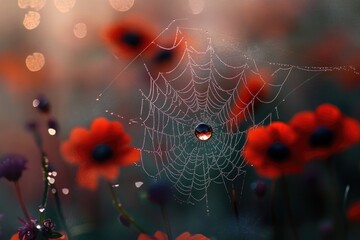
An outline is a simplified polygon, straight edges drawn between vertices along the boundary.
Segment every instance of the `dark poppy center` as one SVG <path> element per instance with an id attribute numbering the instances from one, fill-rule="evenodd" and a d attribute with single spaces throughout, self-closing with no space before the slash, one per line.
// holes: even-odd
<path id="1" fill-rule="evenodd" d="M 332 131 L 328 128 L 324 127 L 321 126 L 316 129 L 315 130 L 310 136 L 310 145 L 313 147 L 328 147 L 332 144 L 334 139 L 334 135 Z"/>
<path id="2" fill-rule="evenodd" d="M 154 61 L 158 63 L 163 63 L 168 61 L 172 59 L 173 55 L 173 51 L 171 50 L 161 49 L 156 56 L 155 55 Z"/>
<path id="3" fill-rule="evenodd" d="M 275 162 L 284 162 L 290 155 L 290 151 L 288 147 L 284 144 L 279 142 L 274 142 L 276 143 L 271 144 L 269 148 L 268 149 L 267 154 L 270 158 L 272 160 Z"/>
<path id="4" fill-rule="evenodd" d="M 92 154 L 93 159 L 97 162 L 104 162 L 110 159 L 114 156 L 114 153 L 112 149 L 109 145 L 105 144 L 99 144 L 93 149 Z"/>
<path id="5" fill-rule="evenodd" d="M 127 32 L 121 36 L 121 41 L 125 43 L 129 46 L 133 48 L 136 48 L 140 46 L 142 42 L 142 38 L 138 33 L 134 32 Z"/>

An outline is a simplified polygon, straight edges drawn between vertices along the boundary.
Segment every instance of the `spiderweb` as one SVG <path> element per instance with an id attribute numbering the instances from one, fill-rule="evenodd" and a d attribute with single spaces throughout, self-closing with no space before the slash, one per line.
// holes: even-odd
<path id="1" fill-rule="evenodd" d="M 135 64 L 143 69 L 148 82 L 148 87 L 140 88 L 141 103 L 139 109 L 140 113 L 137 118 L 130 119 L 129 123 L 141 126 L 143 130 L 142 141 L 138 147 L 141 151 L 141 167 L 147 175 L 156 180 L 164 179 L 172 183 L 176 198 L 181 201 L 193 204 L 204 200 L 208 204 L 209 196 L 208 191 L 211 185 L 223 185 L 226 193 L 230 196 L 231 184 L 238 178 L 246 173 L 244 169 L 246 164 L 242 155 L 243 147 L 246 140 L 246 132 L 249 126 L 256 126 L 271 122 L 275 118 L 279 118 L 278 107 L 290 95 L 304 84 L 320 74 L 328 71 L 349 70 L 345 67 L 305 67 L 288 64 L 282 64 L 259 60 L 242 50 L 227 49 L 214 43 L 215 39 L 206 32 L 200 29 L 188 29 L 175 26 L 174 21 L 148 46 L 159 50 L 177 52 L 177 57 L 172 65 L 163 70 L 155 68 L 152 63 L 144 61 L 139 64 L 134 60 L 119 74 L 99 96 L 98 100 L 102 100 L 115 83 L 120 80 L 124 70 Z M 205 123 L 212 127 L 212 137 L 206 141 L 199 140 L 194 134 L 194 130 L 199 123 Z M 170 28 L 175 29 L 175 38 L 171 46 L 162 46 L 159 40 Z M 283 91 L 284 86 L 292 77 L 302 80 L 297 84 L 290 84 L 290 90 Z M 255 77 L 261 84 L 255 91 L 249 87 L 249 83 Z M 255 112 L 259 105 L 264 106 L 267 112 L 260 117 L 256 117 Z M 122 114 L 108 108 L 106 112 L 124 119 Z M 202 36 L 192 40 L 193 33 Z M 261 71 L 265 66 L 267 70 L 267 74 Z M 271 93 L 264 96 L 264 89 Z M 145 50 L 136 57 L 140 59 Z"/>

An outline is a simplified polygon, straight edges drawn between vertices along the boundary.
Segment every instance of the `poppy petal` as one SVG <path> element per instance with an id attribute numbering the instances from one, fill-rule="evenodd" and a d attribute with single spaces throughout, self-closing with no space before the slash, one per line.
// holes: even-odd
<path id="1" fill-rule="evenodd" d="M 77 178 L 76 179 L 78 184 L 82 187 L 84 187 L 90 190 L 94 190 L 97 188 L 98 184 L 97 179 L 98 181 L 98 175 L 96 169 L 94 169 L 86 167 L 80 167 L 77 174 Z"/>
<path id="2" fill-rule="evenodd" d="M 325 103 L 327 104 L 323 104 L 318 107 L 315 112 L 317 120 L 318 120 L 319 124 L 323 125 L 332 129 L 341 119 L 342 114 L 341 113 L 339 109 L 335 106 L 331 104 Z"/>
<path id="3" fill-rule="evenodd" d="M 312 112 L 308 111 L 304 111 L 297 114 L 292 118 L 289 124 L 292 127 L 297 131 L 307 134 L 311 134 L 316 127 L 316 121 L 315 114 Z"/>

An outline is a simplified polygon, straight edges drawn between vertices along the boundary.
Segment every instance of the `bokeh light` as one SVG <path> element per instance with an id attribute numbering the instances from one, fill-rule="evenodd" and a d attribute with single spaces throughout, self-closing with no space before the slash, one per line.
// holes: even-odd
<path id="1" fill-rule="evenodd" d="M 73 31 L 75 36 L 78 38 L 82 38 L 86 37 L 87 33 L 87 25 L 84 23 L 77 23 L 74 27 Z"/>
<path id="2" fill-rule="evenodd" d="M 109 0 L 110 4 L 114 9 L 118 11 L 123 12 L 130 10 L 133 7 L 135 0 Z"/>
<path id="3" fill-rule="evenodd" d="M 18 0 L 18 6 L 23 9 L 30 8 L 37 10 L 37 11 L 41 9 L 45 6 L 46 2 L 46 0 Z"/>
<path id="4" fill-rule="evenodd" d="M 40 70 L 44 67 L 45 63 L 45 58 L 43 54 L 38 52 L 34 52 L 33 54 L 27 56 L 26 60 L 25 61 L 27 67 L 30 71 L 35 72 Z"/>
<path id="5" fill-rule="evenodd" d="M 54 0 L 54 3 L 57 9 L 62 13 L 66 13 L 68 12 L 75 6 L 76 0 Z"/>
<path id="6" fill-rule="evenodd" d="M 29 30 L 35 29 L 40 23 L 40 14 L 37 12 L 33 11 L 29 11 L 25 16 L 23 22 L 24 27 Z"/>

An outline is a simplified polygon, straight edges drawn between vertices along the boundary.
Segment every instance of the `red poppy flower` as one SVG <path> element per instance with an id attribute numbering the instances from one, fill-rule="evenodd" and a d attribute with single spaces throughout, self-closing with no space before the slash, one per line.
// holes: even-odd
<path id="1" fill-rule="evenodd" d="M 348 220 L 351 221 L 355 222 L 360 223 L 360 201 L 358 201 L 354 203 L 347 209 L 346 215 Z"/>
<path id="2" fill-rule="evenodd" d="M 258 104 L 262 100 L 267 96 L 269 92 L 269 88 L 267 84 L 271 80 L 270 72 L 266 69 L 262 69 L 257 73 L 251 72 L 246 75 L 246 81 L 240 85 L 239 94 L 238 98 L 233 105 L 230 114 L 235 118 L 228 122 L 228 129 L 235 129 L 243 122 L 246 117 L 247 111 L 244 109 L 249 106 L 253 101 L 255 108 Z"/>
<path id="3" fill-rule="evenodd" d="M 354 119 L 343 115 L 337 107 L 331 104 L 322 104 L 313 112 L 306 111 L 296 114 L 290 122 L 290 124 L 298 133 L 302 140 L 300 143 L 306 150 L 306 159 L 309 160 L 316 158 L 327 158 L 332 155 L 344 150 L 358 142 L 360 139 L 360 123 Z"/>
<path id="4" fill-rule="evenodd" d="M 93 190 L 96 189 L 99 176 L 103 176 L 106 180 L 111 181 L 116 179 L 119 174 L 119 167 L 129 165 L 140 160 L 140 151 L 129 146 L 131 138 L 124 132 L 122 125 L 118 122 L 114 121 L 109 121 L 104 118 L 97 118 L 92 122 L 90 130 L 83 128 L 74 128 L 71 133 L 69 139 L 61 145 L 61 151 L 66 160 L 71 163 L 79 165 L 79 169 L 77 175 L 77 181 L 79 185 Z"/>
<path id="5" fill-rule="evenodd" d="M 141 234 L 139 235 L 137 240 L 168 240 L 168 236 L 164 233 L 160 231 L 157 231 L 153 236 L 149 236 L 145 234 Z M 198 234 L 192 235 L 188 232 L 185 232 L 174 239 L 176 240 L 208 240 L 210 239 L 201 234 Z"/>
<path id="6" fill-rule="evenodd" d="M 184 36 L 180 35 L 172 36 L 167 39 L 162 41 L 158 44 L 154 44 L 153 48 L 150 48 L 148 52 L 151 57 L 150 58 L 151 64 L 151 68 L 159 72 L 166 72 L 170 71 L 175 68 L 182 58 L 185 53 L 186 46 Z"/>
<path id="7" fill-rule="evenodd" d="M 149 21 L 144 20 L 138 17 L 126 19 L 111 25 L 106 28 L 103 35 L 104 39 L 114 50 L 118 54 L 124 57 L 128 58 L 132 58 L 141 53 L 156 37 L 156 32 L 150 24 L 149 26 Z"/>
<path id="8" fill-rule="evenodd" d="M 298 138 L 296 132 L 291 127 L 284 123 L 280 122 L 275 122 L 267 126 L 256 127 L 249 129 L 247 137 L 247 141 L 244 147 L 244 157 L 247 162 L 256 168 L 258 174 L 264 177 L 271 178 L 275 178 L 281 175 L 286 174 L 298 173 L 302 171 L 303 165 L 303 157 L 301 149 L 297 145 Z"/>

